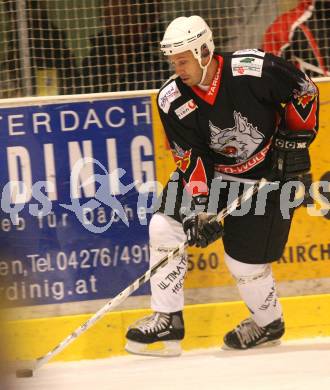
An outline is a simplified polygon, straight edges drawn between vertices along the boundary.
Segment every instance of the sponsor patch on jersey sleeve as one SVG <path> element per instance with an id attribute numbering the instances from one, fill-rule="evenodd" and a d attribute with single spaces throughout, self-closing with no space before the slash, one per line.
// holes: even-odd
<path id="1" fill-rule="evenodd" d="M 265 55 L 265 52 L 261 51 L 257 49 L 245 49 L 243 50 L 239 50 L 234 52 L 233 54 L 236 55 L 256 55 L 262 57 L 266 56 Z"/>
<path id="2" fill-rule="evenodd" d="M 175 110 L 176 115 L 177 115 L 180 120 L 182 119 L 192 112 L 197 108 L 197 106 L 193 99 L 191 99 L 185 103 Z"/>
<path id="3" fill-rule="evenodd" d="M 231 64 L 233 76 L 241 76 L 248 75 L 257 77 L 261 77 L 262 73 L 263 64 L 264 60 L 263 59 L 250 56 L 246 56 L 242 57 L 236 57 L 232 58 Z"/>
<path id="4" fill-rule="evenodd" d="M 172 81 L 172 82 L 162 89 L 159 95 L 158 100 L 158 104 L 160 108 L 165 112 L 163 113 L 168 113 L 169 110 L 172 102 L 176 100 L 177 98 L 181 96 L 181 94 L 175 81 Z"/>

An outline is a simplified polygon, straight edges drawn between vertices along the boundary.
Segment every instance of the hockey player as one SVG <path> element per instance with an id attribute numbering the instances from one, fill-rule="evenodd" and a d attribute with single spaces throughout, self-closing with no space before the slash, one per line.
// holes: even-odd
<path id="1" fill-rule="evenodd" d="M 161 119 L 178 168 L 163 193 L 161 206 L 151 219 L 149 228 L 150 238 L 150 266 L 154 264 L 169 251 L 187 239 L 190 246 L 205 247 L 222 236 L 225 252 L 225 263 L 236 281 L 241 296 L 252 315 L 224 336 L 224 344 L 229 348 L 244 349 L 279 340 L 284 333 L 284 324 L 281 307 L 277 296 L 270 263 L 280 258 L 288 237 L 292 214 L 287 220 L 280 212 L 280 189 L 273 191 L 269 194 L 264 215 L 257 215 L 252 208 L 246 215 L 225 217 L 223 226 L 210 220 L 212 214 L 206 212 L 208 207 L 214 200 L 211 193 L 214 183 L 222 183 L 220 195 L 217 199 L 218 213 L 227 203 L 231 184 L 253 182 L 272 173 L 272 179 L 283 183 L 309 170 L 310 162 L 308 147 L 315 137 L 318 127 L 318 92 L 316 86 L 302 72 L 279 57 L 254 49 L 241 50 L 231 53 L 215 53 L 211 30 L 200 16 L 178 17 L 167 28 L 160 48 L 174 68 L 175 74 L 161 88 L 158 95 L 158 106 Z M 151 306 L 154 313 L 132 325 L 128 330 L 126 350 L 132 353 L 149 354 L 178 355 L 181 351 L 179 342 L 184 338 L 184 322 L 182 312 L 184 304 L 183 289 L 183 280 L 187 265 L 187 261 L 184 255 L 173 260 L 151 279 Z M 168 212 L 173 190 L 173 182 L 177 184 L 176 199 L 174 213 Z M 159 352 L 151 351 L 147 348 L 158 341 L 165 341 L 165 348 Z M 188 192 L 192 198 L 190 209 L 182 208 L 182 200 Z"/>

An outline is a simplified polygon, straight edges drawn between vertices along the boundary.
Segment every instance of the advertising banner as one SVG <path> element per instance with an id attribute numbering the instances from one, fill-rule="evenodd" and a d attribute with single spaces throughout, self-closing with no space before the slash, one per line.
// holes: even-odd
<path id="1" fill-rule="evenodd" d="M 2 189 L 0 223 L 0 277 L 2 293 L 11 304 L 19 306 L 58 303 L 111 297 L 118 293 L 139 276 L 147 270 L 149 259 L 147 225 L 150 214 L 146 213 L 149 195 L 153 190 L 144 188 L 144 183 L 155 180 L 151 103 L 149 96 L 118 99 L 56 103 L 4 108 L 0 109 L 0 185 Z M 137 294 L 144 294 L 149 291 L 146 284 Z"/>

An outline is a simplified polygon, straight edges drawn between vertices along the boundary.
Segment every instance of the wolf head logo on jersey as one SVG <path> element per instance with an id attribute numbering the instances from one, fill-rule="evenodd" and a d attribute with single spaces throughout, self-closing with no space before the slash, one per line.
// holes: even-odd
<path id="1" fill-rule="evenodd" d="M 234 111 L 234 116 L 235 126 L 231 128 L 221 129 L 209 122 L 211 132 L 210 147 L 212 150 L 225 156 L 235 158 L 237 162 L 242 162 L 251 156 L 264 139 L 264 135 L 258 131 L 256 127 L 249 123 L 246 117 L 243 117 L 241 113 Z"/>
<path id="2" fill-rule="evenodd" d="M 297 108 L 299 113 L 305 121 L 309 113 L 309 110 L 306 111 L 308 112 L 304 112 L 304 109 L 317 98 L 318 94 L 317 88 L 313 82 L 308 78 L 308 80 L 306 80 L 302 79 L 298 84 L 299 84 L 300 88 L 299 90 L 294 90 L 294 98 L 297 99 Z"/>
<path id="3" fill-rule="evenodd" d="M 186 151 L 174 142 L 174 149 L 171 149 L 175 162 L 179 169 L 184 173 L 188 168 L 190 164 L 191 153 L 191 149 Z"/>

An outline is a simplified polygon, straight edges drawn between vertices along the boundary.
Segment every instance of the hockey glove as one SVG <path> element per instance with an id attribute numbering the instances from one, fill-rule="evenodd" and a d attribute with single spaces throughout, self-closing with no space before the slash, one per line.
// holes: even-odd
<path id="1" fill-rule="evenodd" d="M 223 236 L 223 227 L 221 223 L 215 220 L 212 221 L 215 215 L 202 212 L 190 211 L 189 215 L 184 215 L 186 210 L 181 210 L 182 221 L 183 229 L 187 236 L 188 244 L 190 246 L 194 246 L 204 248 L 210 244 Z"/>
<path id="2" fill-rule="evenodd" d="M 308 147 L 314 138 L 314 134 L 310 131 L 292 131 L 280 129 L 278 133 L 277 133 L 273 142 L 272 155 L 272 174 L 273 180 L 286 181 L 297 177 L 302 174 L 306 173 L 310 170 L 311 165 Z"/>

